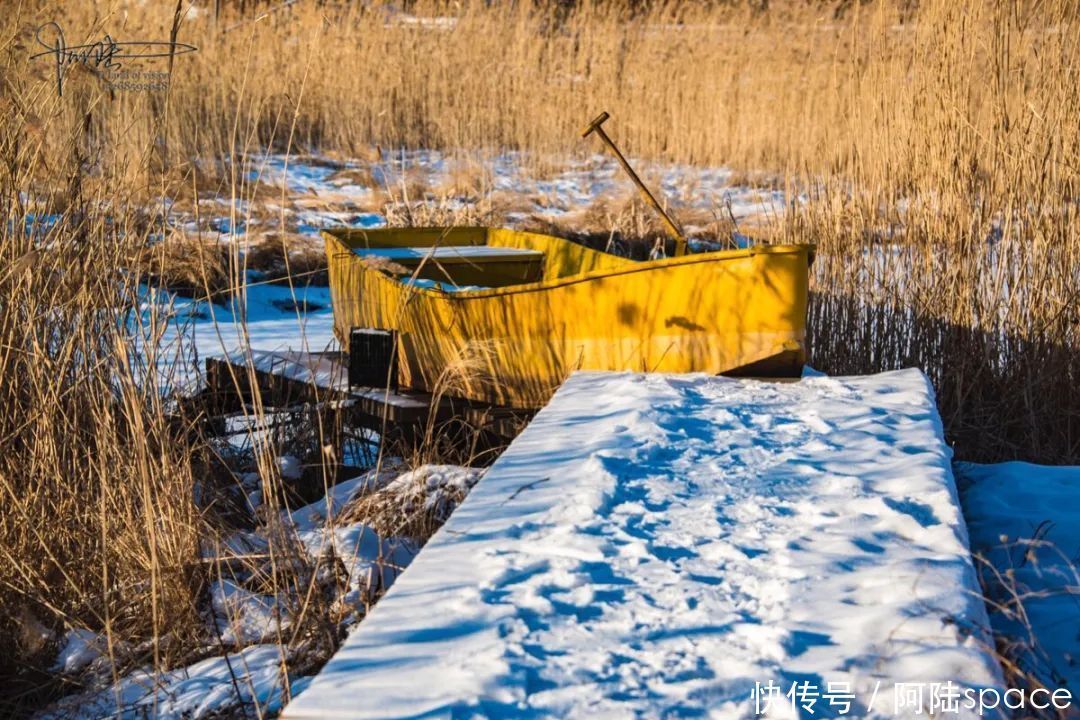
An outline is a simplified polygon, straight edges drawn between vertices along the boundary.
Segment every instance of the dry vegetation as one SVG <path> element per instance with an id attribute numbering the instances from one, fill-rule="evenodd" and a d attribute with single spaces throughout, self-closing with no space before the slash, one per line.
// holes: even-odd
<path id="1" fill-rule="evenodd" d="M 618 118 L 617 139 L 639 157 L 732 167 L 808 198 L 767 231 L 768 237 L 787 241 L 816 241 L 813 363 L 830 372 L 862 372 L 911 364 L 928 369 L 958 451 L 970 458 L 1027 457 L 1055 461 L 1079 458 L 1077 148 L 1080 146 L 1077 2 L 922 2 L 916 12 L 909 3 L 773 3 L 768 12 L 673 2 L 631 12 L 618 3 L 584 4 L 575 12 L 530 4 L 414 4 L 406 17 L 388 5 L 270 4 L 215 19 L 209 9 L 181 23 L 180 37 L 200 48 L 178 59 L 168 102 L 161 95 L 109 91 L 102 80 L 72 71 L 66 96 L 59 104 L 47 62 L 27 63 L 33 26 L 54 18 L 68 28 L 69 42 L 122 31 L 128 36 L 168 37 L 173 16 L 170 3 L 105 3 L 93 16 L 79 3 L 57 8 L 28 3 L 5 18 L 6 88 L 2 98 L 11 121 L 21 126 L 23 156 L 36 153 L 65 162 L 71 127 L 89 118 L 79 162 L 137 178 L 148 168 L 164 171 L 165 184 L 178 190 L 194 185 L 254 193 L 236 166 L 225 162 L 237 152 L 267 146 L 312 148 L 342 156 L 368 156 L 373 145 L 533 151 L 535 156 L 596 149 L 576 139 L 583 118 L 604 107 Z M 140 178 L 143 195 L 156 195 L 163 174 Z M 638 224 L 617 209 L 608 214 L 629 232 Z M 415 17 L 453 16 L 454 23 L 417 23 Z M 407 202 L 396 209 L 405 223 L 414 222 Z"/>
<path id="2" fill-rule="evenodd" d="M 417 16 L 453 15 L 453 24 L 409 23 L 390 5 L 298 2 L 261 16 L 227 7 L 218 19 L 206 10 L 179 23 L 179 38 L 200 48 L 176 60 L 169 94 L 113 92 L 101 77 L 76 67 L 69 72 L 61 99 L 48 61 L 26 59 L 35 50 L 34 27 L 52 19 L 64 25 L 70 44 L 94 41 L 107 32 L 119 38 L 164 38 L 173 30 L 175 2 L 11 3 L 0 18 L 0 496 L 0 646 L 13 649 L 0 660 L 5 686 L 30 693 L 0 705 L 0 713 L 25 709 L 65 689 L 42 681 L 54 647 L 41 639 L 69 624 L 104 631 L 120 651 L 118 673 L 137 662 L 167 668 L 205 652 L 206 582 L 218 570 L 204 562 L 199 544 L 221 530 L 217 510 L 196 504 L 193 489 L 221 463 L 214 450 L 166 400 L 169 382 L 144 371 L 158 360 L 133 354 L 127 323 L 142 275 L 160 275 L 168 249 L 148 247 L 163 218 L 145 209 L 164 193 L 180 199 L 208 191 L 243 197 L 255 192 L 232 158 L 263 146 L 363 156 L 374 146 L 532 150 L 534 154 L 594 151 L 576 140 L 581 123 L 603 108 L 619 119 L 616 138 L 637 157 L 726 166 L 806 196 L 768 230 L 776 240 L 818 243 L 811 317 L 813 363 L 825 371 L 854 373 L 918 364 L 933 377 L 949 436 L 968 459 L 1080 459 L 1080 178 L 1080 28 L 1073 0 L 909 3 L 772 3 L 770 11 L 672 2 L 630 12 L 619 3 L 583 3 L 577 10 L 531 3 L 415 3 Z M 191 265 L 177 282 L 212 294 L 237 283 L 241 263 L 234 253 Z M 274 502 L 283 502 L 271 445 L 252 456 Z M 613 208 L 611 225 L 629 233 L 645 222 L 633 208 Z M 286 264 L 290 242 L 281 233 L 264 250 Z M 403 223 L 431 215 L 402 196 Z M 330 627 L 335 619 L 315 607 L 309 627 Z M 27 218 L 62 215 L 47 231 Z M 190 244 L 188 262 L 205 248 Z"/>

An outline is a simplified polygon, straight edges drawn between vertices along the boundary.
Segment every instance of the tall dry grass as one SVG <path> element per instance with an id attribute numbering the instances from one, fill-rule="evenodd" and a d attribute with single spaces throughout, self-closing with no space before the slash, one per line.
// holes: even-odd
<path id="1" fill-rule="evenodd" d="M 38 694 L 0 709 L 23 708 L 42 699 L 42 627 L 92 626 L 135 649 L 127 659 L 169 668 L 199 645 L 197 616 L 207 575 L 198 546 L 215 519 L 193 501 L 193 490 L 214 468 L 213 452 L 163 400 L 168 390 L 144 372 L 127 331 L 140 272 L 153 273 L 145 246 L 160 227 L 158 199 L 221 192 L 241 198 L 255 192 L 239 158 L 266 146 L 364 156 L 375 145 L 499 151 L 520 148 L 542 169 L 544 155 L 597 151 L 577 137 L 580 125 L 602 108 L 612 112 L 614 138 L 638 158 L 717 165 L 776 176 L 795 201 L 768 232 L 777 239 L 819 244 L 810 321 L 813 363 L 830 372 L 861 372 L 918 364 L 934 379 L 950 439 L 970 459 L 1078 460 L 1080 453 L 1080 234 L 1077 222 L 1080 70 L 1077 0 L 972 2 L 779 3 L 756 7 L 669 2 L 631 9 L 623 3 L 411 3 L 408 16 L 391 4 L 299 2 L 186 15 L 177 29 L 172 1 L 28 2 L 9 4 L 0 16 L 0 408 L 0 646 L 16 649 L 0 659 L 0 673 Z M 169 93 L 114 92 L 100 75 L 75 67 L 60 99 L 48 60 L 30 61 L 36 27 L 50 20 L 63 24 L 70 45 L 100 39 L 164 39 L 174 33 L 200 50 L 176 59 Z M 240 264 L 233 256 L 214 272 L 215 285 L 239 281 Z M 268 483 L 275 480 L 268 449 L 257 464 Z"/>
<path id="2" fill-rule="evenodd" d="M 63 162 L 63 172 L 46 167 L 38 144 L 10 114 L 0 119 L 0 257 L 0 504 L 0 645 L 8 649 L 0 660 L 5 687 L 3 715 L 42 699 L 36 693 L 53 691 L 37 672 L 51 663 L 45 637 L 66 624 L 103 630 L 109 642 L 140 647 L 128 659 L 169 666 L 190 652 L 204 567 L 199 566 L 199 538 L 203 520 L 195 503 L 194 486 L 207 458 L 189 441 L 186 427 L 165 406 L 166 390 L 135 353 L 127 318 L 138 303 L 138 282 L 124 271 L 130 257 L 146 240 L 147 222 L 140 212 L 126 211 L 122 184 L 108 171 L 94 178 L 81 173 L 88 135 L 79 127 L 58 143 L 51 162 Z M 71 112 L 55 99 L 42 98 L 35 111 L 43 115 Z"/>
<path id="3" fill-rule="evenodd" d="M 818 243 L 811 325 L 814 363 L 831 372 L 862 372 L 918 364 L 934 378 L 950 437 L 964 457 L 1068 460 L 1080 457 L 1080 393 L 1077 372 L 1078 314 L 1077 150 L 1080 145 L 1077 1 L 932 1 L 894 2 L 714 6 L 694 3 L 411 3 L 408 15 L 392 4 L 267 3 L 240 12 L 234 3 L 215 16 L 208 5 L 185 17 L 177 36 L 200 50 L 176 59 L 170 96 L 116 92 L 88 72 L 68 79 L 69 93 L 94 97 L 93 147 L 135 176 L 147 166 L 180 178 L 215 174 L 243 187 L 247 180 L 232 158 L 251 148 L 290 145 L 346 155 L 367 155 L 373 145 L 479 150 L 526 149 L 539 165 L 546 153 L 595 152 L 576 132 L 600 107 L 613 113 L 615 138 L 637 157 L 769 171 L 787 188 L 794 204 L 767 234 L 774 239 Z M 46 64 L 25 62 L 35 24 L 54 18 L 68 28 L 69 42 L 96 38 L 106 31 L 127 37 L 168 37 L 176 4 L 114 1 L 94 7 L 27 3 L 3 21 L 10 47 L 5 100 L 18 119 L 40 133 L 43 151 L 59 143 L 73 118 L 69 102 L 47 117 L 34 111 L 34 101 L 55 90 Z"/>
<path id="4" fill-rule="evenodd" d="M 82 678 L 59 673 L 53 665 L 68 629 L 89 630 L 104 640 L 105 663 L 94 663 L 86 676 L 99 683 L 145 666 L 160 672 L 229 650 L 213 632 L 210 586 L 215 580 L 264 577 L 269 594 L 283 593 L 296 620 L 282 644 L 306 649 L 305 655 L 288 655 L 290 669 L 324 661 L 337 645 L 344 610 L 324 603 L 325 560 L 298 552 L 295 536 L 279 519 L 291 493 L 279 473 L 274 440 L 254 436 L 246 460 L 259 476 L 265 504 L 267 552 L 251 558 L 227 557 L 221 541 L 237 526 L 227 499 L 240 488 L 219 444 L 201 432 L 203 418 L 177 397 L 186 390 L 185 366 L 195 358 L 167 339 L 168 311 L 150 302 L 144 288 L 149 281 L 166 281 L 202 298 L 239 289 L 243 267 L 240 253 L 203 244 L 174 248 L 157 196 L 179 194 L 195 174 L 170 173 L 164 147 L 154 142 L 140 147 L 139 133 L 112 138 L 116 119 L 99 90 L 75 83 L 59 98 L 27 63 L 24 38 L 8 25 L 0 39 L 0 371 L 0 648 L 0 717 L 19 717 L 81 687 Z M 168 122 L 167 99 L 145 119 L 158 133 Z M 185 255 L 183 277 L 168 277 L 170 254 Z M 266 422 L 257 397 L 248 413 L 253 426 Z M 326 443 L 321 420 L 314 423 L 319 447 Z M 242 183 L 230 183 L 230 193 L 242 193 Z"/>

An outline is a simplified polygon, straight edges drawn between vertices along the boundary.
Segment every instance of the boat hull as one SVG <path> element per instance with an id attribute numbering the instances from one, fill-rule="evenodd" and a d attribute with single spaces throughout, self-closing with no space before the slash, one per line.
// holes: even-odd
<path id="1" fill-rule="evenodd" d="M 540 407 L 573 370 L 722 373 L 760 366 L 770 375 L 798 374 L 804 362 L 809 246 L 772 246 L 700 254 L 640 263 L 561 246 L 568 241 L 526 233 L 514 233 L 502 240 L 545 250 L 549 264 L 563 262 L 563 267 L 548 267 L 543 281 L 467 292 L 447 292 L 411 287 L 355 255 L 356 238 L 325 233 L 337 337 L 346 345 L 351 327 L 371 327 L 398 330 L 400 339 L 399 380 L 403 386 L 436 392 L 441 391 L 490 403 L 520 407 Z M 575 263 L 595 269 L 574 275 L 575 254 L 582 251 L 602 256 Z"/>

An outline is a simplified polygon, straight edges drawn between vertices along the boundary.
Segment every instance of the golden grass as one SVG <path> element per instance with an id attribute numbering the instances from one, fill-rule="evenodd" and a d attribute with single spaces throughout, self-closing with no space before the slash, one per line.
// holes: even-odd
<path id="1" fill-rule="evenodd" d="M 362 522 L 383 537 L 407 537 L 422 546 L 442 525 L 453 511 L 465 498 L 468 488 L 455 485 L 432 485 L 430 478 L 439 474 L 440 466 L 422 466 L 401 476 L 388 486 L 357 497 L 343 510 L 341 522 Z"/>
<path id="2" fill-rule="evenodd" d="M 768 11 L 670 2 L 631 11 L 619 3 L 584 3 L 572 9 L 526 3 L 414 3 L 415 17 L 451 17 L 449 23 L 416 23 L 388 4 L 328 6 L 307 2 L 215 17 L 207 10 L 181 24 L 179 36 L 200 51 L 177 58 L 168 104 L 150 93 L 110 93 L 89 73 L 70 75 L 63 103 L 43 62 L 26 63 L 31 27 L 47 18 L 60 20 L 74 39 L 94 38 L 122 22 L 125 35 L 155 37 L 168 35 L 172 3 L 114 4 L 94 22 L 82 9 L 30 4 L 5 24 L 9 49 L 6 100 L 25 129 L 29 150 L 51 158 L 87 107 L 95 108 L 83 162 L 118 165 L 126 174 L 166 167 L 168 179 L 192 174 L 193 159 L 221 161 L 217 173 L 241 187 L 246 180 L 227 159 L 263 146 L 292 146 L 367 158 L 375 145 L 495 151 L 522 148 L 541 175 L 552 154 L 598 152 L 598 144 L 578 138 L 582 121 L 607 108 L 615 139 L 635 157 L 733 167 L 741 177 L 804 195 L 803 200 L 759 232 L 771 240 L 817 242 L 821 251 L 814 271 L 813 362 L 831 372 L 863 372 L 916 363 L 932 374 L 949 431 L 962 454 L 973 459 L 1016 457 L 1063 461 L 1080 457 L 1080 385 L 1077 381 L 1078 301 L 1077 152 L 1080 148 L 1077 1 L 957 3 L 932 0 L 912 11 L 910 3 L 773 4 Z M 395 224 L 454 219 L 406 177 L 385 187 Z M 483 192 L 485 172 L 463 161 L 442 192 Z M 607 234 L 652 233 L 639 212 L 611 209 Z M 499 218 L 485 210 L 469 221 Z M 586 232 L 596 242 L 605 229 Z"/>
<path id="3" fill-rule="evenodd" d="M 217 241 L 185 235 L 179 232 L 171 232 L 160 242 L 135 248 L 136 256 L 127 261 L 127 265 L 149 280 L 191 297 L 210 297 L 217 298 L 227 296 L 232 286 L 229 270 L 230 250 Z"/>
<path id="4" fill-rule="evenodd" d="M 979 0 L 826 4 L 771 2 L 769 11 L 665 1 L 631 11 L 621 3 L 412 3 L 416 16 L 452 15 L 453 23 L 433 26 L 406 22 L 392 4 L 298 2 L 275 11 L 203 13 L 178 27 L 178 38 L 200 48 L 176 60 L 169 94 L 114 92 L 92 71 L 69 72 L 61 99 L 47 60 L 29 61 L 35 27 L 52 19 L 64 25 L 70 45 L 101 39 L 163 39 L 172 33 L 174 2 L 49 3 L 31 0 L 6 9 L 0 20 L 0 450 L 0 645 L 15 649 L 0 661 L 0 673 L 37 692 L 39 683 L 19 669 L 49 662 L 27 628 L 88 625 L 131 647 L 126 662 L 172 667 L 196 648 L 207 575 L 198 548 L 215 520 L 193 501 L 194 484 L 208 475 L 214 453 L 161 398 L 167 392 L 138 365 L 123 321 L 137 300 L 135 288 L 149 238 L 162 223 L 145 209 L 164 194 L 189 203 L 208 191 L 243 199 L 261 191 L 246 176 L 243 155 L 267 147 L 369 157 L 373 146 L 524 152 L 539 176 L 551 170 L 550 156 L 599 152 L 594 140 L 579 139 L 580 126 L 602 109 L 613 113 L 609 131 L 632 157 L 731 167 L 755 183 L 803 196 L 762 232 L 773 240 L 819 244 L 810 321 L 813 362 L 825 371 L 855 373 L 918 364 L 934 379 L 949 438 L 968 459 L 1080 459 L 1080 224 L 1078 218 L 1080 135 L 1080 32 L 1077 0 Z M 400 204 L 402 224 L 441 218 L 440 211 L 407 180 L 381 189 Z M 244 263 L 235 248 L 226 263 L 186 268 L 189 283 L 236 287 Z M 608 208 L 597 231 L 652 232 L 639 207 Z M 484 193 L 485 173 L 465 164 L 442 192 Z M 25 231 L 27 214 L 63 213 L 64 221 L 44 235 Z M 278 493 L 271 449 L 261 449 L 258 464 L 270 497 Z M 275 268 L 290 252 L 281 235 L 263 258 Z"/>

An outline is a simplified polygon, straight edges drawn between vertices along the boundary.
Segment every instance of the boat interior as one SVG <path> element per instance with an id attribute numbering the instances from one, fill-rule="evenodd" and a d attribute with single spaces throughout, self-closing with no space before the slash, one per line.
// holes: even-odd
<path id="1" fill-rule="evenodd" d="M 450 292 L 510 286 L 568 277 L 600 270 L 615 270 L 634 264 L 634 261 L 594 250 L 568 240 L 541 234 L 501 228 L 456 227 L 440 228 L 336 229 L 323 231 L 333 237 L 350 253 L 369 261 L 373 266 L 415 286 Z"/>

